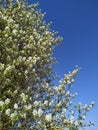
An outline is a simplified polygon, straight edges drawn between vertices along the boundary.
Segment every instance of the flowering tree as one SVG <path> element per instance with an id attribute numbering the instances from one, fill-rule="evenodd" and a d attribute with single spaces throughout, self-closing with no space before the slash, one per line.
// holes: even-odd
<path id="1" fill-rule="evenodd" d="M 85 118 L 86 114 L 94 105 L 94 101 L 89 105 L 82 106 L 80 103 L 75 105 L 72 99 L 78 94 L 72 94 L 70 90 L 71 90 L 74 79 L 78 72 L 79 72 L 79 68 L 77 67 L 70 73 L 66 74 L 63 79 L 60 80 L 60 84 L 57 86 L 53 85 L 53 79 L 55 76 L 52 71 L 52 66 L 55 60 L 52 56 L 54 49 L 63 38 L 56 36 L 56 32 L 55 32 L 50 29 L 50 23 L 47 24 L 43 19 L 44 15 L 37 7 L 37 4 L 28 5 L 25 0 L 4 0 L 6 1 L 0 0 L 0 130 L 19 129 L 30 130 L 28 129 L 37 130 L 54 130 L 58 129 L 70 128 L 70 130 L 77 130 L 79 126 L 86 127 Z M 91 125 L 91 123 L 87 125 Z"/>

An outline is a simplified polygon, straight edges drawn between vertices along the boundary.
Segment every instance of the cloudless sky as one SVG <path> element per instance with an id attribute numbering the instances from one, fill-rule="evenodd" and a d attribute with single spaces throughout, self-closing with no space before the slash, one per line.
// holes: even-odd
<path id="1" fill-rule="evenodd" d="M 58 75 L 62 76 L 66 73 L 74 69 L 75 65 L 79 65 L 82 68 L 80 72 L 76 78 L 75 81 L 74 85 L 73 90 L 78 93 L 78 95 L 75 100 L 77 102 L 75 103 L 82 102 L 83 105 L 87 103 L 88 105 L 91 101 L 95 101 L 96 106 L 89 112 L 88 111 L 87 121 L 91 120 L 95 122 L 95 126 L 85 128 L 87 129 L 85 130 L 98 130 L 98 0 L 38 0 L 28 0 L 29 3 L 39 2 L 40 7 L 42 10 L 42 12 L 46 12 L 45 20 L 48 22 L 52 21 L 53 22 L 52 27 L 55 31 L 59 31 L 59 35 L 63 37 L 64 39 L 62 42 L 62 46 L 59 47 L 55 49 L 54 55 L 59 63 L 54 66 L 54 71 L 56 71 Z"/>

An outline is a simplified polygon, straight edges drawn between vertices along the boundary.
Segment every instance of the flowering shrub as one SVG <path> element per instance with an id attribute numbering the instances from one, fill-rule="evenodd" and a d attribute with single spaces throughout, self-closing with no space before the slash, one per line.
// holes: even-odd
<path id="1" fill-rule="evenodd" d="M 61 37 L 57 37 L 55 32 L 50 29 L 50 23 L 47 24 L 43 19 L 44 15 L 37 7 L 37 4 L 29 5 L 23 0 L 15 0 L 17 1 L 9 0 L 0 0 L 0 120 L 0 130 L 8 130 L 10 129 L 14 130 L 15 128 L 19 129 L 30 130 L 28 129 L 37 130 L 51 130 L 68 128 L 72 129 L 76 129 L 80 126 L 84 127 L 87 125 L 85 122 L 86 113 L 94 106 L 94 101 L 89 105 L 82 106 L 81 103 L 75 105 L 72 99 L 78 94 L 72 94 L 71 91 L 72 86 L 75 77 L 79 71 L 79 68 L 77 67 L 70 73 L 66 74 L 58 86 L 53 85 L 53 81 L 54 75 L 52 72 L 52 66 L 55 60 L 52 55 L 54 49 L 62 39 Z"/>

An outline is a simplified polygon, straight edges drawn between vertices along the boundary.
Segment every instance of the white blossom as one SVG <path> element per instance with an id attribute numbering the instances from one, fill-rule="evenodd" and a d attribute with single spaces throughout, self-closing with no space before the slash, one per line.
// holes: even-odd
<path id="1" fill-rule="evenodd" d="M 5 101 L 5 103 L 7 106 L 10 102 L 10 99 L 8 97 Z"/>
<path id="2" fill-rule="evenodd" d="M 17 35 L 18 31 L 14 29 L 12 32 L 14 35 Z"/>
<path id="3" fill-rule="evenodd" d="M 0 70 L 3 70 L 4 68 L 4 64 L 0 63 Z"/>
<path id="4" fill-rule="evenodd" d="M 13 92 L 16 94 L 19 92 L 16 90 Z"/>
<path id="5" fill-rule="evenodd" d="M 68 90 L 66 93 L 67 97 L 70 93 Z"/>
<path id="6" fill-rule="evenodd" d="M 92 100 L 91 105 L 94 106 L 95 104 L 94 100 L 93 102 Z"/>
<path id="7" fill-rule="evenodd" d="M 75 126 L 78 126 L 79 124 L 79 122 L 77 121 L 75 121 Z"/>
<path id="8" fill-rule="evenodd" d="M 35 107 L 39 105 L 39 102 L 37 101 L 36 100 L 33 104 Z"/>
<path id="9" fill-rule="evenodd" d="M 14 105 L 14 109 L 18 109 L 18 104 L 16 102 Z"/>
<path id="10" fill-rule="evenodd" d="M 85 119 L 87 117 L 84 115 L 82 115 L 82 119 Z"/>
<path id="11" fill-rule="evenodd" d="M 26 118 L 26 113 L 25 112 L 21 114 L 21 117 Z"/>
<path id="12" fill-rule="evenodd" d="M 5 114 L 9 116 L 10 116 L 11 110 L 10 109 L 6 109 Z"/>
<path id="13" fill-rule="evenodd" d="M 70 119 L 70 123 L 73 124 L 74 122 L 74 116 L 71 116 Z"/>
<path id="14" fill-rule="evenodd" d="M 33 113 L 34 116 L 38 114 L 38 113 L 36 109 L 34 109 L 32 113 Z"/>
<path id="15" fill-rule="evenodd" d="M 14 120 L 16 118 L 17 114 L 16 110 L 13 114 L 12 112 L 10 116 L 11 120 Z"/>
<path id="16" fill-rule="evenodd" d="M 24 94 L 26 93 L 21 93 L 20 96 L 22 98 L 23 102 L 27 102 L 26 101 L 28 97 L 29 96 Z"/>
<path id="17" fill-rule="evenodd" d="M 4 104 L 4 102 L 2 101 L 0 101 L 0 106 L 3 106 Z"/>
<path id="18" fill-rule="evenodd" d="M 30 110 L 32 107 L 32 105 L 30 104 L 26 105 L 24 105 L 25 110 Z"/>
<path id="19" fill-rule="evenodd" d="M 62 111 L 64 113 L 66 113 L 66 109 L 64 107 Z"/>
<path id="20" fill-rule="evenodd" d="M 40 107 L 38 110 L 38 114 L 40 117 L 43 113 L 42 109 Z"/>
<path id="21" fill-rule="evenodd" d="M 86 103 L 84 106 L 84 110 L 87 110 L 88 105 Z"/>
<path id="22" fill-rule="evenodd" d="M 48 105 L 48 100 L 45 100 L 44 103 L 44 105 Z"/>
<path id="23" fill-rule="evenodd" d="M 48 114 L 46 114 L 45 117 L 46 121 L 51 122 L 52 120 L 52 114 L 50 113 Z"/>

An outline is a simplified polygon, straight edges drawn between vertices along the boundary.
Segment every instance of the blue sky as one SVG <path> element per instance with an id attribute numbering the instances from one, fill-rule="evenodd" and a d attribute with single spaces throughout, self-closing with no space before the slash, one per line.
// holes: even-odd
<path id="1" fill-rule="evenodd" d="M 61 47 L 56 48 L 54 55 L 58 61 L 58 64 L 54 66 L 54 70 L 58 73 L 56 74 L 60 75 L 62 78 L 64 74 L 73 69 L 74 69 L 75 65 L 79 65 L 82 68 L 75 81 L 73 90 L 77 92 L 78 94 L 77 99 L 75 99 L 76 103 L 78 102 L 82 102 L 84 104 L 88 103 L 88 105 L 91 101 L 95 101 L 96 106 L 89 112 L 87 117 L 87 121 L 91 120 L 95 122 L 95 126 L 93 127 L 87 127 L 86 130 L 98 130 L 98 0 L 38 0 L 32 0 L 33 4 L 35 2 L 39 2 L 40 7 L 42 10 L 42 12 L 46 12 L 45 20 L 48 22 L 52 21 L 53 23 L 52 27 L 55 31 L 59 31 L 59 35 L 61 35 L 64 39 Z M 27 0 L 30 2 L 31 4 L 31 0 Z"/>

